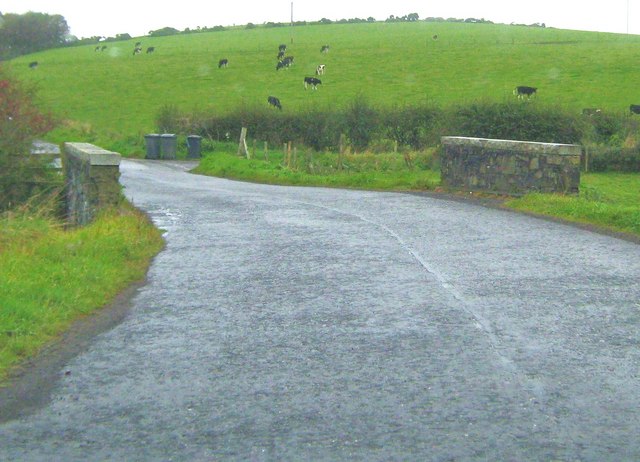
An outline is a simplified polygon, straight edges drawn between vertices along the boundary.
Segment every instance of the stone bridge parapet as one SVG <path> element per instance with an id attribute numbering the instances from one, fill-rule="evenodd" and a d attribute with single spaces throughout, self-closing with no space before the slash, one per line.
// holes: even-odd
<path id="1" fill-rule="evenodd" d="M 441 178 L 443 186 L 449 189 L 512 195 L 521 195 L 532 192 L 576 194 L 579 192 L 580 175 L 581 146 L 577 145 L 500 140 L 462 137 L 442 137 L 443 152 L 441 158 Z"/>
<path id="2" fill-rule="evenodd" d="M 122 199 L 121 186 L 119 182 L 119 167 L 121 158 L 120 154 L 103 149 L 88 143 L 72 143 L 66 142 L 64 146 L 64 164 L 67 187 L 67 215 L 69 223 L 73 225 L 84 225 L 90 222 L 101 209 L 118 204 Z"/>

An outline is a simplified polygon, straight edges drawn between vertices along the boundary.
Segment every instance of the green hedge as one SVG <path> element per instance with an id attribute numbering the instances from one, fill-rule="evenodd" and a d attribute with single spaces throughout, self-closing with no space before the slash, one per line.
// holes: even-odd
<path id="1" fill-rule="evenodd" d="M 595 147 L 588 148 L 588 170 L 594 172 L 605 172 L 609 171 L 616 172 L 640 172 L 640 151 L 637 147 L 633 148 L 607 147 L 609 148 Z"/>
<path id="2" fill-rule="evenodd" d="M 531 101 L 477 102 L 456 105 L 445 108 L 429 104 L 380 108 L 373 105 L 364 97 L 357 97 L 343 109 L 319 107 L 293 113 L 265 107 L 244 107 L 231 114 L 218 116 L 210 113 L 184 114 L 174 107 L 164 107 L 157 116 L 158 127 L 164 132 L 199 135 L 215 141 L 234 141 L 239 139 L 241 127 L 247 127 L 250 139 L 267 142 L 272 146 L 279 146 L 290 141 L 301 144 L 318 151 L 338 151 L 342 136 L 353 152 L 389 150 L 397 148 L 418 151 L 439 145 L 442 136 L 461 136 L 598 146 L 605 146 L 591 157 L 591 170 L 640 171 L 638 161 L 640 122 L 626 114 L 607 114 L 600 112 L 590 117 L 563 108 Z"/>

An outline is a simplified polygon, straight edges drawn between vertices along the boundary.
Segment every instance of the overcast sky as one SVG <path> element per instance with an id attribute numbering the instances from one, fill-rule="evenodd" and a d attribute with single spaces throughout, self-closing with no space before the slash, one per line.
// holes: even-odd
<path id="1" fill-rule="evenodd" d="M 372 17 L 381 21 L 392 15 L 400 16 L 417 12 L 421 19 L 428 17 L 482 18 L 502 23 L 544 23 L 548 26 L 559 28 L 609 32 L 640 34 L 640 0 L 421 0 L 399 0 L 388 2 L 337 0 L 293 0 L 293 18 L 298 21 L 327 18 L 333 20 Z M 2 0 L 0 7 L 2 13 L 24 13 L 30 11 L 62 15 L 66 20 L 73 34 L 80 38 L 96 36 L 114 36 L 119 33 L 128 33 L 134 37 L 145 35 L 150 31 L 169 26 L 180 30 L 202 26 L 257 24 L 268 22 L 288 22 L 291 17 L 291 0 L 232 0 L 227 3 L 204 0 L 183 0 L 170 2 L 139 0 L 111 0 L 104 2 L 69 0 Z"/>

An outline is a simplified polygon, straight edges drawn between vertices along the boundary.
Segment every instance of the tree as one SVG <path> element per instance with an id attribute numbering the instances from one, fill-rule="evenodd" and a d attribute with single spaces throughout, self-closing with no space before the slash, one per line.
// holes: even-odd
<path id="1" fill-rule="evenodd" d="M 166 27 L 156 30 L 150 31 L 148 35 L 151 37 L 155 37 L 166 36 L 176 35 L 180 33 L 181 32 L 172 27 Z"/>
<path id="2" fill-rule="evenodd" d="M 25 202 L 36 192 L 41 192 L 40 187 L 47 184 L 52 176 L 51 169 L 48 165 L 50 160 L 31 155 L 31 146 L 35 137 L 46 133 L 52 129 L 54 125 L 52 117 L 41 112 L 35 105 L 33 91 L 26 88 L 13 78 L 0 65 L 0 212 Z"/>
<path id="3" fill-rule="evenodd" d="M 66 21 L 61 15 L 52 15 L 41 13 L 29 12 L 23 15 L 13 14 L 4 14 L 0 26 L 0 56 L 6 59 L 64 45 L 69 31 Z"/>

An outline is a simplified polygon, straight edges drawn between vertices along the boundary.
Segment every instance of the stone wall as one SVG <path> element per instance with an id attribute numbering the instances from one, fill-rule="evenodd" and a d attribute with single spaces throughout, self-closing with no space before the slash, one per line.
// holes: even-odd
<path id="1" fill-rule="evenodd" d="M 67 212 L 69 224 L 84 225 L 90 222 L 100 209 L 118 204 L 122 198 L 119 176 L 120 155 L 103 149 L 87 143 L 64 143 L 64 164 L 67 187 Z"/>
<path id="2" fill-rule="evenodd" d="M 581 146 L 573 145 L 514 141 L 459 137 L 442 137 L 443 151 L 441 161 L 441 175 L 442 185 L 449 189 L 517 195 L 535 192 L 577 194 L 579 190 L 580 172 Z"/>

